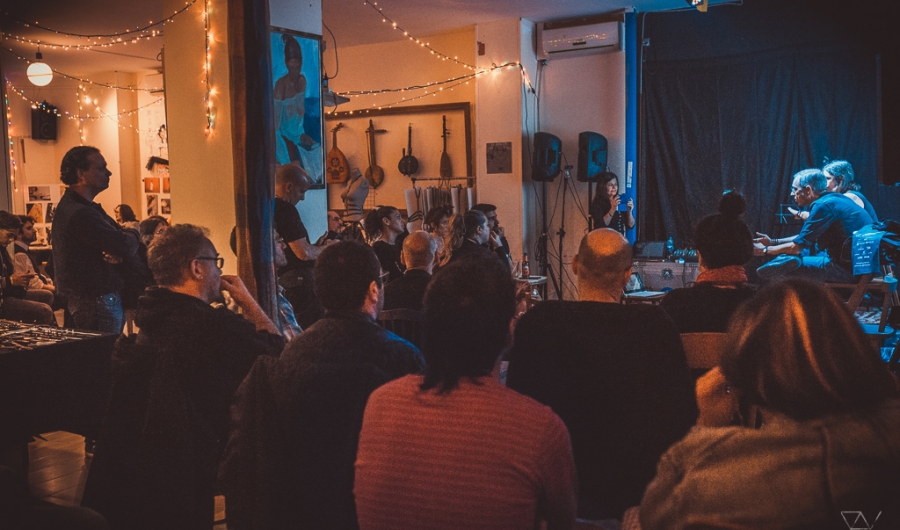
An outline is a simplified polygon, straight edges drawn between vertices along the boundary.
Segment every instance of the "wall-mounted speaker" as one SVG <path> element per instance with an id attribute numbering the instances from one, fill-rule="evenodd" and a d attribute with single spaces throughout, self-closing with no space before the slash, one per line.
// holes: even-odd
<path id="1" fill-rule="evenodd" d="M 557 136 L 543 132 L 536 132 L 534 135 L 532 179 L 535 181 L 553 181 L 560 172 L 560 161 L 561 141 Z"/>
<path id="2" fill-rule="evenodd" d="M 586 131 L 579 134 L 579 147 L 577 180 L 583 182 L 596 182 L 602 174 L 607 171 L 608 142 L 606 138 L 598 133 Z"/>
<path id="3" fill-rule="evenodd" d="M 37 140 L 57 140 L 57 108 L 46 103 L 42 102 L 38 108 L 32 109 L 32 139 Z"/>

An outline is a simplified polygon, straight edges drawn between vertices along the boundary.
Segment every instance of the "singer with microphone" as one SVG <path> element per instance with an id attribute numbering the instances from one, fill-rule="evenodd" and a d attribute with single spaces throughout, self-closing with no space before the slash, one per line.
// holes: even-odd
<path id="1" fill-rule="evenodd" d="M 597 195 L 591 205 L 591 213 L 595 222 L 594 228 L 608 228 L 616 230 L 624 235 L 628 229 L 633 229 L 635 225 L 633 214 L 634 203 L 631 198 L 624 204 L 625 210 L 620 210 L 622 198 L 619 194 L 618 184 L 616 174 L 606 173 L 600 177 Z"/>

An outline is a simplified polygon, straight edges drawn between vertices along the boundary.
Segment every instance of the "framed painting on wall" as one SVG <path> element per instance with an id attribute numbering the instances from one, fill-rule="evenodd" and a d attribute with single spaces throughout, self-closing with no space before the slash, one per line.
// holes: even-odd
<path id="1" fill-rule="evenodd" d="M 279 28 L 272 28 L 270 35 L 273 83 L 273 98 L 277 165 L 296 163 L 303 167 L 309 175 L 312 182 L 311 189 L 325 189 L 324 171 L 325 153 L 323 142 L 324 133 L 322 115 L 321 84 L 321 37 Z"/>

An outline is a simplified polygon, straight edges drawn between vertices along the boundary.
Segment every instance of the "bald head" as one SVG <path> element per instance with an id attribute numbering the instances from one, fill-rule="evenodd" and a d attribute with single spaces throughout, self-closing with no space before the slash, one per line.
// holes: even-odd
<path id="1" fill-rule="evenodd" d="M 296 164 L 291 163 L 279 166 L 276 170 L 275 179 L 275 195 L 280 198 L 294 205 L 305 198 L 305 193 L 311 185 L 311 181 L 307 173 L 303 168 Z"/>
<path id="2" fill-rule="evenodd" d="M 417 231 L 412 233 L 404 239 L 402 250 L 402 258 L 408 269 L 415 269 L 430 270 L 434 261 L 434 256 L 436 249 L 436 243 L 429 233 L 422 231 Z"/>
<path id="3" fill-rule="evenodd" d="M 621 290 L 627 281 L 628 273 L 632 266 L 632 247 L 624 237 L 617 231 L 605 228 L 592 231 L 582 238 L 578 253 L 573 264 L 573 269 L 579 280 L 579 289 L 582 285 L 594 289 Z"/>

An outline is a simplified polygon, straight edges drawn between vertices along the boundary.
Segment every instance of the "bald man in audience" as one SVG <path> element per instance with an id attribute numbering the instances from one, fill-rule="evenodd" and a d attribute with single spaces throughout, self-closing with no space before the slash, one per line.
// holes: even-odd
<path id="1" fill-rule="evenodd" d="M 406 266 L 406 270 L 402 276 L 386 285 L 384 291 L 384 310 L 405 308 L 417 310 L 421 310 L 425 291 L 431 279 L 437 242 L 425 231 L 415 231 L 404 240 L 401 255 L 401 262 Z"/>
<path id="2" fill-rule="evenodd" d="M 508 386 L 551 407 L 562 419 L 570 432 L 575 462 L 580 484 L 578 514 L 581 519 L 596 520 L 620 519 L 627 508 L 639 505 L 645 487 L 655 475 L 656 462 L 669 446 L 682 438 L 695 422 L 697 412 L 693 384 L 679 335 L 673 323 L 659 307 L 645 304 L 621 305 L 621 299 L 632 268 L 632 250 L 627 240 L 615 230 L 598 228 L 585 236 L 571 266 L 578 283 L 578 301 L 545 301 L 521 316 L 515 328 L 514 345 L 509 355 Z"/>

